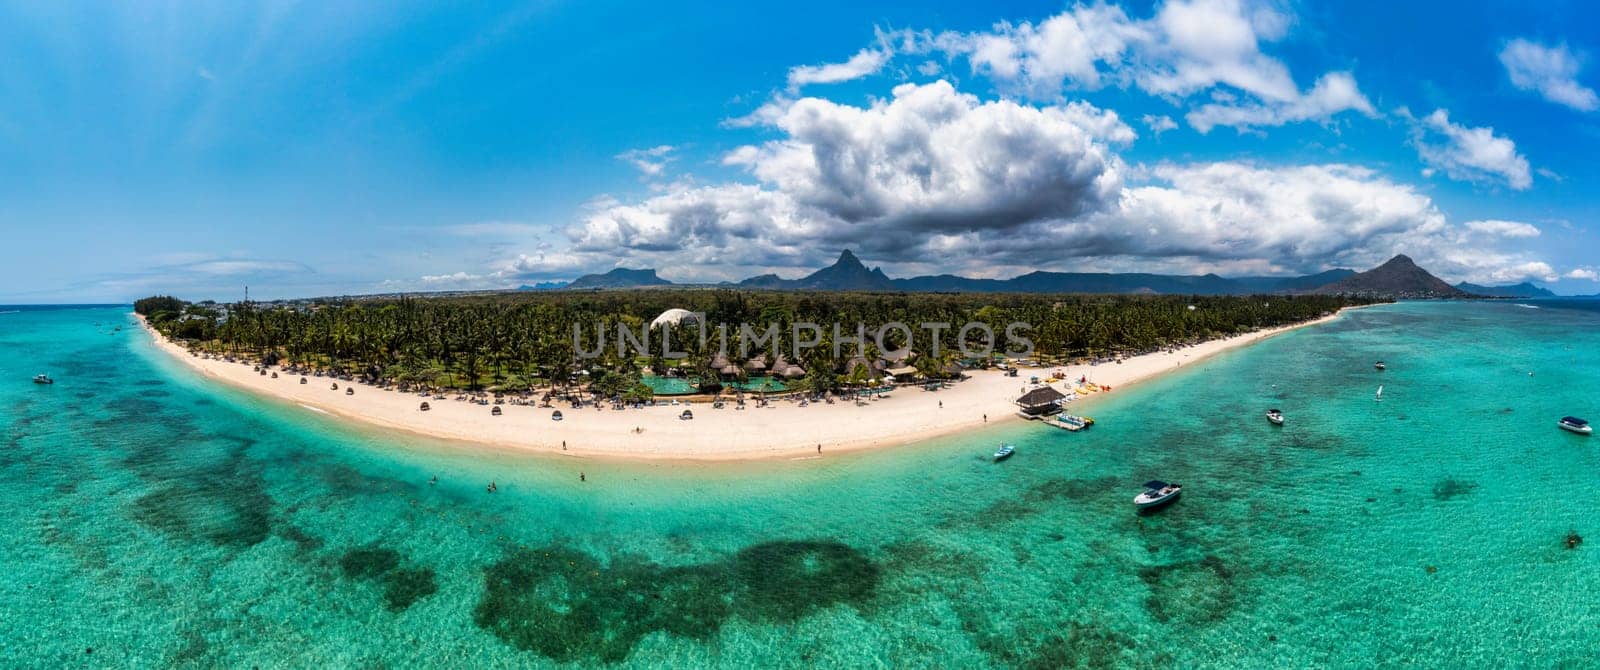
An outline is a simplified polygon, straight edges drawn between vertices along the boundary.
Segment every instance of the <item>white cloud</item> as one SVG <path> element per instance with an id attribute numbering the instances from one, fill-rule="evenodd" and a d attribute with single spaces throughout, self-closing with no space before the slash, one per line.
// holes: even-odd
<path id="1" fill-rule="evenodd" d="M 857 79 L 877 73 L 889 60 L 891 53 L 884 49 L 865 48 L 844 62 L 810 66 L 798 66 L 790 69 L 788 75 L 788 84 L 791 90 L 797 90 L 805 85 L 836 83 Z"/>
<path id="2" fill-rule="evenodd" d="M 815 98 L 799 99 L 771 124 L 788 135 L 786 139 L 738 149 L 725 158 L 728 164 L 743 166 L 763 182 L 841 221 L 892 223 L 911 218 L 932 225 L 966 225 L 970 217 L 983 217 L 995 224 L 1082 212 L 1113 196 L 1120 183 L 1119 164 L 1107 144 L 1131 142 L 1136 135 L 1115 115 L 1083 103 L 1037 108 L 1006 101 L 982 102 L 942 81 L 921 85 L 906 84 L 894 88 L 892 98 L 864 109 Z"/>
<path id="3" fill-rule="evenodd" d="M 1116 209 L 1102 212 L 1079 223 L 1052 223 L 1046 226 L 1059 234 L 1052 247 L 1072 254 L 1222 260 L 1264 259 L 1284 268 L 1310 271 L 1336 265 L 1366 267 L 1385 260 L 1407 242 L 1442 234 L 1450 228 L 1431 200 L 1410 186 L 1390 181 L 1365 168 L 1340 164 L 1276 167 L 1234 162 L 1183 165 L 1163 164 L 1152 169 L 1150 183 L 1126 189 Z"/>
<path id="4" fill-rule="evenodd" d="M 1518 152 L 1512 139 L 1495 135 L 1492 127 L 1471 128 L 1451 122 L 1446 111 L 1440 108 L 1422 119 L 1413 118 L 1408 111 L 1402 108 L 1396 112 L 1411 124 L 1411 140 L 1424 164 L 1441 170 L 1452 179 L 1476 182 L 1502 182 L 1516 190 L 1525 190 L 1531 187 L 1532 177 L 1529 162 Z"/>
<path id="5" fill-rule="evenodd" d="M 1466 222 L 1463 226 L 1473 232 L 1489 235 L 1511 238 L 1530 238 L 1540 236 L 1541 232 L 1538 228 L 1530 224 L 1519 222 L 1499 220 L 1479 220 Z"/>
<path id="6" fill-rule="evenodd" d="M 1574 268 L 1562 276 L 1568 279 L 1596 281 L 1600 281 L 1600 273 L 1592 268 Z"/>
<path id="7" fill-rule="evenodd" d="M 658 177 L 662 175 L 667 164 L 676 158 L 672 155 L 676 148 L 670 145 L 660 145 L 651 148 L 630 150 L 617 155 L 616 158 L 632 165 L 641 172 L 642 176 L 648 178 Z"/>
<path id="8" fill-rule="evenodd" d="M 1176 122 L 1168 116 L 1162 115 L 1145 114 L 1142 118 L 1143 123 L 1150 128 L 1152 133 L 1158 136 L 1164 132 L 1176 129 L 1178 126 Z"/>
<path id="9" fill-rule="evenodd" d="M 868 250 L 908 249 L 940 235 L 969 230 L 1003 231 L 1035 220 L 1073 217 L 1114 204 L 1121 187 L 1123 165 L 1110 146 L 1131 142 L 1136 136 L 1115 114 L 1081 103 L 1038 108 L 1007 101 L 982 102 L 942 82 L 896 86 L 892 98 L 860 108 L 815 98 L 804 98 L 775 109 L 767 122 L 785 138 L 735 149 L 723 161 L 747 170 L 760 184 L 723 184 L 669 192 L 635 204 L 616 204 L 596 210 L 570 231 L 576 253 L 598 255 L 617 249 L 702 266 L 708 264 L 800 265 L 813 262 L 847 244 Z"/>
<path id="10" fill-rule="evenodd" d="M 1507 277 L 1547 276 L 1548 265 L 1506 245 L 1538 229 L 1513 221 L 1452 224 L 1425 193 L 1364 167 L 1343 164 L 1275 166 L 1235 162 L 1126 166 L 1114 150 L 1135 136 L 1115 114 L 1081 103 L 1036 107 L 1009 101 L 983 101 L 939 82 L 896 87 L 893 97 L 860 107 L 813 98 L 773 103 L 764 121 L 780 138 L 731 151 L 723 162 L 745 169 L 755 181 L 676 189 L 634 203 L 603 202 L 568 232 L 573 242 L 568 259 L 574 266 L 652 266 L 694 280 L 737 279 L 762 272 L 812 270 L 847 246 L 896 272 L 956 272 L 977 276 L 1009 275 L 1033 269 L 1160 269 L 1183 272 L 1200 268 L 1246 272 L 1315 272 L 1335 266 L 1369 268 L 1402 251 L 1452 280 L 1502 281 Z M 1486 246 L 1483 235 L 1494 235 L 1498 243 Z"/>
<path id="11" fill-rule="evenodd" d="M 1518 37 L 1510 41 L 1498 55 L 1506 70 L 1512 84 L 1519 89 L 1539 92 L 1546 100 L 1582 111 L 1593 111 L 1600 107 L 1600 98 L 1593 89 L 1581 85 L 1576 79 L 1580 66 L 1579 60 L 1564 44 L 1548 47 Z"/>
<path id="12" fill-rule="evenodd" d="M 1301 92 L 1284 62 L 1263 53 L 1260 45 L 1285 38 L 1293 19 L 1271 3 L 1234 0 L 1171 0 L 1146 20 L 1132 18 L 1119 6 L 1108 4 L 1077 5 L 1039 22 L 999 22 L 987 31 L 938 33 L 903 31 L 879 40 L 894 42 L 899 53 L 917 54 L 941 53 L 950 58 L 965 58 L 974 73 L 987 77 L 1005 93 L 1036 99 L 1059 99 L 1067 89 L 1097 89 L 1109 84 L 1135 87 L 1149 94 L 1175 100 L 1208 91 L 1234 99 L 1233 90 L 1249 100 L 1224 100 L 1191 113 L 1188 120 L 1204 133 L 1219 124 L 1240 128 L 1277 125 L 1307 120 L 1324 121 L 1344 111 L 1376 114 L 1349 72 L 1325 73 L 1309 91 Z"/>
<path id="13" fill-rule="evenodd" d="M 1347 72 L 1334 72 L 1323 75 L 1306 95 L 1287 100 L 1236 105 L 1228 104 L 1207 104 L 1187 114 L 1186 119 L 1198 132 L 1205 133 L 1218 126 L 1228 126 L 1240 130 L 1254 127 L 1279 126 L 1294 122 L 1313 120 L 1327 120 L 1344 111 L 1355 111 L 1369 116 L 1376 116 L 1376 111 L 1359 89 L 1352 75 Z"/>

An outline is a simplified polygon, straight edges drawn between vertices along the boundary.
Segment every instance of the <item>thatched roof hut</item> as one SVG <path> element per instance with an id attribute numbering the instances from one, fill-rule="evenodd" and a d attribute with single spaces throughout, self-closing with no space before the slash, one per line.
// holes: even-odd
<path id="1" fill-rule="evenodd" d="M 1041 415 L 1060 410 L 1058 402 L 1067 396 L 1050 386 L 1043 386 L 1026 393 L 1014 402 L 1020 407 L 1024 413 L 1032 415 Z"/>
<path id="2" fill-rule="evenodd" d="M 744 365 L 744 369 L 751 373 L 759 373 L 767 371 L 767 360 L 765 354 L 760 354 L 748 360 Z"/>
<path id="3" fill-rule="evenodd" d="M 858 368 L 864 367 L 867 372 L 868 378 L 873 379 L 880 378 L 883 374 L 883 368 L 880 361 L 873 361 L 861 356 L 855 356 L 848 359 L 843 366 L 842 374 L 847 375 L 853 375 Z"/>
<path id="4" fill-rule="evenodd" d="M 783 356 L 779 355 L 776 359 L 771 368 L 771 373 L 790 379 L 805 377 L 806 371 L 799 366 L 788 362 Z"/>

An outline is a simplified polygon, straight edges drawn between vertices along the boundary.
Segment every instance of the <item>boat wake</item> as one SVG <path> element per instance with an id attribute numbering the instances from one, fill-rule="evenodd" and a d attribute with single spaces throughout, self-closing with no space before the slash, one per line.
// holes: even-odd
<path id="1" fill-rule="evenodd" d="M 1540 307 L 1532 305 L 1518 303 L 1516 306 L 1529 309 L 1540 309 Z"/>
<path id="2" fill-rule="evenodd" d="M 308 410 L 321 414 L 327 415 L 329 413 L 327 411 L 316 407 L 304 404 L 300 404 L 300 406 Z"/>

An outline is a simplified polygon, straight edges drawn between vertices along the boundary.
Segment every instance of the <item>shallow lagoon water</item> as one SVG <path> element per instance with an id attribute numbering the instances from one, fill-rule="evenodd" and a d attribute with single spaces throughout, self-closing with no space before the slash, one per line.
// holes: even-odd
<path id="1" fill-rule="evenodd" d="M 1296 331 L 1093 401 L 1080 409 L 1100 422 L 1081 435 L 1021 423 L 876 453 L 742 464 L 621 463 L 500 452 L 350 426 L 304 409 L 209 385 L 155 350 L 122 308 L 28 310 L 0 315 L 0 511 L 11 523 L 0 539 L 0 663 L 8 667 L 470 666 L 797 667 L 865 665 L 995 667 L 1409 666 L 1446 659 L 1470 666 L 1584 664 L 1599 646 L 1600 530 L 1588 496 L 1600 443 L 1555 429 L 1562 414 L 1600 418 L 1600 313 L 1544 305 L 1417 303 L 1358 310 L 1331 324 Z M 1158 515 L 1136 516 L 1129 502 L 1141 482 L 1155 477 L 1185 483 L 1184 499 Z M 999 441 L 1019 444 L 1018 456 L 997 466 L 987 460 Z M 1288 426 L 1273 429 L 1261 415 L 1272 405 L 1286 410 Z M 39 371 L 59 379 L 50 387 L 27 383 Z M 1596 538 L 1567 550 L 1568 531 Z"/>

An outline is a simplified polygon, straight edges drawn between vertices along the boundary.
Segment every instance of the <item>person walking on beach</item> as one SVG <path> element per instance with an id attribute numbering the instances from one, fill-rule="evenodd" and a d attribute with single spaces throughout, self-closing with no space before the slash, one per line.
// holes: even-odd
<path id="1" fill-rule="evenodd" d="M 817 452 L 819 455 L 822 451 L 822 446 L 819 442 L 819 444 L 817 444 Z"/>
<path id="2" fill-rule="evenodd" d="M 987 421 L 987 417 L 986 413 L 984 414 L 983 415 L 983 422 L 986 423 Z"/>

